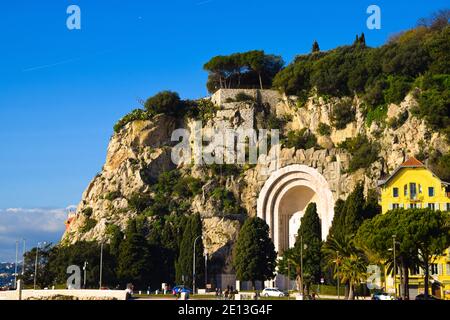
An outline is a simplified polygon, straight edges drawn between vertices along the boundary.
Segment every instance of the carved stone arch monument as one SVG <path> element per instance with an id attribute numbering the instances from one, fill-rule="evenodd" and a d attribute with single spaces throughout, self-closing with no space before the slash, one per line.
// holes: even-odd
<path id="1" fill-rule="evenodd" d="M 270 229 L 270 235 L 274 243 L 276 250 L 280 256 L 284 250 L 294 245 L 297 232 L 300 225 L 300 220 L 306 210 L 309 203 L 314 202 L 317 204 L 317 208 L 318 214 L 321 220 L 322 232 L 322 240 L 326 239 L 334 214 L 334 199 L 328 183 L 324 177 L 315 169 L 304 165 L 295 164 L 285 167 L 274 172 L 265 183 L 259 195 L 257 203 L 257 216 L 266 221 Z"/>

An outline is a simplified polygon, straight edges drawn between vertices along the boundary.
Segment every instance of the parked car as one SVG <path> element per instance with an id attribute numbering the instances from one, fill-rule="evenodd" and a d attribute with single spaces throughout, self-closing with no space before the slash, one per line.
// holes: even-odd
<path id="1" fill-rule="evenodd" d="M 261 296 L 268 297 L 284 297 L 285 295 L 286 294 L 277 288 L 266 288 L 261 292 Z"/>
<path id="2" fill-rule="evenodd" d="M 393 295 L 389 294 L 385 292 L 380 292 L 378 293 L 374 293 L 372 297 L 372 300 L 394 300 L 394 299 Z"/>
<path id="3" fill-rule="evenodd" d="M 192 289 L 189 288 L 183 285 L 178 285 L 180 286 L 175 286 L 172 290 L 172 294 L 175 295 L 179 294 L 184 293 L 192 294 Z"/>
<path id="4" fill-rule="evenodd" d="M 437 297 L 432 295 L 428 295 L 428 297 L 424 297 L 426 296 L 424 294 L 420 294 L 415 297 L 415 300 L 441 300 L 441 299 Z"/>

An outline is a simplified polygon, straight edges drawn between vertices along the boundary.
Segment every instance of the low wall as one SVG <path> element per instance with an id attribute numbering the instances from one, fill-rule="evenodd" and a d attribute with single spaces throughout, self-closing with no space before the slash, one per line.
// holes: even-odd
<path id="1" fill-rule="evenodd" d="M 103 299 L 126 300 L 126 294 L 125 290 L 22 290 L 22 300 L 33 299 L 48 298 L 54 296 L 71 296 L 76 298 L 80 300 L 101 300 Z M 18 290 L 14 291 L 8 291 L 0 292 L 0 300 L 19 300 L 19 291 Z"/>
<path id="2" fill-rule="evenodd" d="M 0 300 L 18 300 L 18 291 L 0 291 Z"/>

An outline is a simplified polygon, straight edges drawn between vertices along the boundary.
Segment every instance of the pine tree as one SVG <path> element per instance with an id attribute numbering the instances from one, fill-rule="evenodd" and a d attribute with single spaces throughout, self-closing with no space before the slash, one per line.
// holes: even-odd
<path id="1" fill-rule="evenodd" d="M 117 274 L 123 285 L 130 282 L 136 286 L 134 287 L 146 288 L 151 277 L 151 273 L 152 267 L 149 262 L 149 253 L 146 240 L 142 234 L 136 227 L 136 222 L 133 218 L 128 224 L 125 234 L 125 238 L 121 243 L 119 253 Z"/>
<path id="2" fill-rule="evenodd" d="M 312 53 L 319 52 L 320 50 L 320 48 L 318 42 L 315 40 L 312 47 Z"/>
<path id="3" fill-rule="evenodd" d="M 236 276 L 239 281 L 251 281 L 254 291 L 256 287 L 256 281 L 264 281 L 273 278 L 276 265 L 276 254 L 273 242 L 269 236 L 269 228 L 265 221 L 257 217 L 253 217 L 246 220 L 240 232 L 234 248 L 233 265 L 236 271 Z"/>
<path id="4" fill-rule="evenodd" d="M 185 226 L 183 237 L 181 242 L 179 256 L 176 265 L 176 277 L 177 283 L 182 283 L 184 277 L 184 284 L 189 285 L 193 283 L 193 266 L 194 244 L 195 241 L 196 266 L 195 264 L 196 278 L 196 284 L 201 285 L 204 281 L 204 256 L 203 258 L 204 250 L 203 242 L 201 238 L 202 234 L 202 223 L 199 213 L 194 215 L 190 216 Z"/>

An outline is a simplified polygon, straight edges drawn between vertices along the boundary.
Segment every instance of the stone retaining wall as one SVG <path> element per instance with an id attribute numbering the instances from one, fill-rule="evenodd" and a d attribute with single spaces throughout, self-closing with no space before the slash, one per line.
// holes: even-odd
<path id="1" fill-rule="evenodd" d="M 212 102 L 221 107 L 226 102 L 228 98 L 235 99 L 236 95 L 241 92 L 253 97 L 255 101 L 268 104 L 274 107 L 282 98 L 279 92 L 275 90 L 263 89 L 265 90 L 255 89 L 220 89 L 214 93 L 211 98 Z"/>

